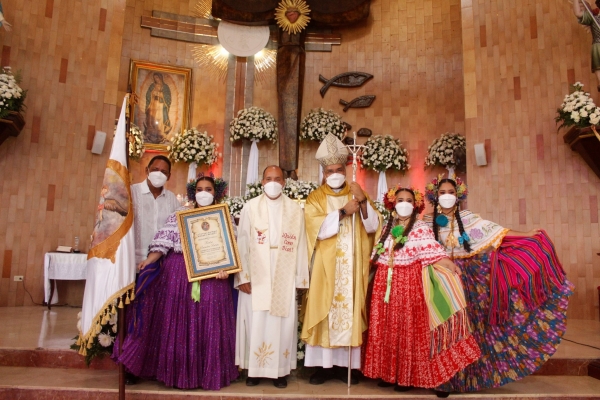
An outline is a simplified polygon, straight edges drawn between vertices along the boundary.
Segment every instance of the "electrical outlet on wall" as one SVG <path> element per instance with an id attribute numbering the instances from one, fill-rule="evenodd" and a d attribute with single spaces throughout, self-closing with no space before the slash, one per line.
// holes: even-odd
<path id="1" fill-rule="evenodd" d="M 14 276 L 14 281 L 22 282 L 24 279 L 24 277 L 22 276 Z"/>

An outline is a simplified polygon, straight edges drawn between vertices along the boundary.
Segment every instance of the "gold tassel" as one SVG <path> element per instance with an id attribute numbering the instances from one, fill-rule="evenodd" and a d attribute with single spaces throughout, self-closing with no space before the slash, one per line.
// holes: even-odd
<path id="1" fill-rule="evenodd" d="M 112 308 L 111 312 L 113 315 L 117 313 L 117 311 L 114 303 L 112 304 Z"/>
<path id="2" fill-rule="evenodd" d="M 129 291 L 126 293 L 126 297 L 125 304 L 128 305 L 130 304 Z"/>
<path id="3" fill-rule="evenodd" d="M 80 335 L 78 335 L 76 343 L 76 345 L 81 347 L 81 339 Z"/>
<path id="4" fill-rule="evenodd" d="M 122 309 L 123 308 L 124 308 L 122 296 L 119 300 L 119 303 L 118 308 Z"/>
<path id="5" fill-rule="evenodd" d="M 130 300 L 133 302 L 135 299 L 135 291 L 133 288 L 131 291 Z"/>

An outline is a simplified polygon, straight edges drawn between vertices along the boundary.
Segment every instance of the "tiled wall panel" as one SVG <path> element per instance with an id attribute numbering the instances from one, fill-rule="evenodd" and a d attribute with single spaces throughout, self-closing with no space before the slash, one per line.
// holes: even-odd
<path id="1" fill-rule="evenodd" d="M 423 162 L 427 147 L 435 138 L 447 131 L 464 132 L 464 116 L 460 0 L 418 1 L 373 0 L 368 20 L 352 27 L 336 30 L 342 37 L 342 45 L 333 47 L 333 52 L 307 52 L 302 117 L 314 108 L 321 107 L 335 111 L 357 131 L 363 127 L 371 129 L 374 135 L 390 134 L 398 138 L 409 151 L 412 168 L 406 175 L 395 173 L 387 173 L 388 185 L 412 182 L 422 187 L 427 179 L 442 171 L 436 170 L 423 171 Z M 359 88 L 338 88 L 331 86 L 322 99 L 318 90 L 324 85 L 318 80 L 321 73 L 326 79 L 347 71 L 369 72 L 375 76 Z M 274 72 L 266 82 L 256 81 L 253 103 L 277 115 L 276 79 Z M 300 143 L 299 179 L 318 181 L 318 165 L 314 159 L 317 143 Z M 340 99 L 349 101 L 359 96 L 370 94 L 378 96 L 369 108 L 343 110 Z M 277 145 L 260 144 L 259 171 L 279 158 Z M 358 178 L 373 196 L 376 191 L 378 176 L 374 171 L 358 171 Z M 358 139 L 361 144 L 366 139 Z"/>
<path id="2" fill-rule="evenodd" d="M 598 301 L 597 288 L 600 284 L 600 230 L 598 222 L 598 198 L 600 194 L 600 181 L 583 160 L 563 142 L 563 131 L 557 133 L 554 121 L 556 110 L 569 90 L 569 85 L 577 81 L 583 82 L 598 104 L 599 98 L 596 79 L 590 72 L 590 33 L 578 24 L 569 2 L 554 0 L 542 2 L 530 0 L 518 1 L 462 0 L 462 24 L 465 80 L 466 130 L 469 157 L 468 174 L 470 188 L 469 207 L 484 217 L 516 230 L 526 231 L 535 228 L 544 228 L 553 240 L 568 276 L 577 287 L 569 307 L 569 318 L 598 319 Z M 474 143 L 486 143 L 488 165 L 480 168 L 474 164 Z"/>

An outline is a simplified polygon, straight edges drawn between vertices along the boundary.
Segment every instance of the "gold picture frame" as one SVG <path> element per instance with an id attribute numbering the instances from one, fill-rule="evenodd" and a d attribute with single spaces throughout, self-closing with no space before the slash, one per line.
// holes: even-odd
<path id="1" fill-rule="evenodd" d="M 144 138 L 144 146 L 148 149 L 166 152 L 175 134 L 187 129 L 189 125 L 191 81 L 192 68 L 188 68 L 154 63 L 145 61 L 131 60 L 129 81 L 133 92 L 137 94 L 139 101 L 133 108 L 133 115 L 132 122 L 139 127 Z"/>
<path id="2" fill-rule="evenodd" d="M 178 212 L 177 216 L 178 226 L 181 233 L 181 243 L 189 282 L 215 277 L 222 270 L 229 274 L 241 271 L 241 264 L 230 215 L 229 208 L 225 203 Z"/>

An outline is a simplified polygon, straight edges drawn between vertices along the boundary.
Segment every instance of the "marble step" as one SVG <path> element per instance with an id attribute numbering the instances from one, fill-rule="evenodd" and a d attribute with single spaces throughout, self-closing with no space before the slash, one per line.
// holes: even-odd
<path id="1" fill-rule="evenodd" d="M 45 349 L 26 349 L 0 348 L 0 366 L 13 367 L 63 368 L 102 370 L 118 370 L 118 366 L 107 356 L 94 359 L 91 364 L 87 366 L 83 357 L 73 350 Z"/>
<path id="2" fill-rule="evenodd" d="M 230 386 L 217 391 L 190 390 L 186 391 L 167 388 L 157 382 L 142 382 L 136 385 L 126 387 L 126 396 L 127 400 L 182 399 L 205 399 L 210 400 L 225 399 L 229 400 L 255 398 L 274 400 L 283 399 L 373 399 L 410 398 L 436 399 L 431 390 L 417 389 L 402 393 L 395 392 L 390 388 L 379 388 L 375 380 L 365 380 L 349 389 L 344 383 L 337 381 L 330 381 L 318 386 L 310 385 L 306 380 L 290 377 L 287 389 L 276 389 L 269 380 L 264 380 L 256 387 L 246 387 L 243 381 L 235 382 Z M 12 367 L 0 367 L 0 399 L 77 399 L 112 400 L 117 398 L 118 388 L 118 371 L 50 368 Z M 554 399 L 600 399 L 600 380 L 582 376 L 530 376 L 520 381 L 509 384 L 502 387 L 469 394 L 452 394 L 449 399 L 467 399 L 472 400 L 505 399 L 533 400 Z"/>
<path id="3" fill-rule="evenodd" d="M 95 358 L 89 367 L 85 364 L 84 358 L 72 350 L 44 349 L 16 349 L 0 348 L 0 366 L 27 367 L 50 368 L 67 368 L 82 369 L 103 370 L 118 370 L 117 366 L 109 357 Z M 537 371 L 534 375 L 557 376 L 555 375 L 570 376 L 588 376 L 588 364 L 595 360 L 585 359 L 556 359 L 552 358 Z"/>

